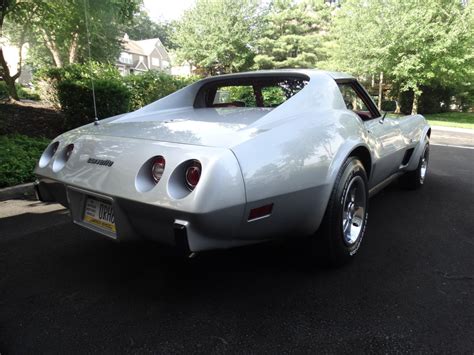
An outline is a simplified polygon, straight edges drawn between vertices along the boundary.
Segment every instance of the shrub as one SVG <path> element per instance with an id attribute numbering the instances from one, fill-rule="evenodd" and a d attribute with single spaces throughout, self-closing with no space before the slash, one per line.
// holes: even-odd
<path id="1" fill-rule="evenodd" d="M 439 85 L 435 85 L 431 86 L 426 86 L 422 87 L 422 94 L 420 95 L 418 107 L 418 112 L 423 114 L 427 114 L 445 112 L 449 109 L 449 106 L 451 98 L 454 94 L 454 90 L 450 88 L 446 88 Z"/>
<path id="2" fill-rule="evenodd" d="M 11 136 L 0 136 L 0 188 L 33 181 L 34 179 L 33 170 L 37 161 L 50 141 L 44 138 L 31 138 L 20 135 L 13 135 Z"/>
<path id="3" fill-rule="evenodd" d="M 166 73 L 158 71 L 150 71 L 134 75 L 130 75 L 123 78 L 125 83 L 129 89 L 131 94 L 130 105 L 130 110 L 135 110 L 172 93 L 193 82 L 196 78 L 184 78 L 176 77 Z"/>
<path id="4" fill-rule="evenodd" d="M 185 78 L 175 77 L 163 72 L 155 71 L 150 71 L 139 74 L 122 77 L 116 67 L 111 64 L 103 64 L 92 62 L 92 73 L 89 64 L 76 64 L 67 66 L 63 68 L 50 68 L 36 73 L 36 84 L 43 99 L 64 112 L 66 119 L 65 129 L 69 129 L 92 122 L 94 118 L 91 87 L 91 77 L 95 85 L 98 114 L 99 119 L 105 118 L 131 110 L 135 110 L 158 99 L 170 94 L 194 81 L 196 78 Z"/>
<path id="5" fill-rule="evenodd" d="M 382 101 L 382 105 L 381 107 L 382 111 L 390 112 L 394 112 L 395 111 L 397 106 L 396 101 L 392 100 L 384 100 Z"/>
<path id="6" fill-rule="evenodd" d="M 37 93 L 33 90 L 29 88 L 20 86 L 21 85 L 17 85 L 17 91 L 20 99 L 25 99 L 29 100 L 38 101 L 40 100 L 40 97 L 38 93 Z"/>
<path id="7" fill-rule="evenodd" d="M 30 89 L 22 87 L 20 84 L 16 84 L 17 92 L 20 99 L 26 99 L 38 101 L 40 98 L 38 94 L 34 92 Z M 7 99 L 9 96 L 6 84 L 4 81 L 0 81 L 0 99 Z"/>
<path id="8" fill-rule="evenodd" d="M 400 112 L 407 115 L 411 114 L 413 103 L 414 92 L 412 90 L 408 91 L 400 92 L 399 101 L 400 108 Z"/>
<path id="9" fill-rule="evenodd" d="M 62 68 L 56 68 L 54 67 L 41 70 L 35 74 L 35 84 L 42 100 L 47 102 L 57 108 L 60 108 L 60 103 L 58 95 L 58 84 L 66 79 L 75 82 L 80 82 L 86 84 L 90 84 L 91 77 L 95 80 L 121 80 L 120 74 L 117 68 L 112 64 L 106 63 L 91 62 L 91 63 L 69 65 Z"/>
<path id="10" fill-rule="evenodd" d="M 94 110 L 92 92 L 90 85 L 80 82 L 69 80 L 65 80 L 58 83 L 58 95 L 60 104 L 65 115 L 65 128 L 70 129 L 90 123 L 94 120 Z M 94 83 L 98 118 L 101 119 L 113 116 L 121 113 L 128 112 L 130 98 L 130 94 L 126 86 L 118 80 L 96 80 Z"/>
<path id="11" fill-rule="evenodd" d="M 0 81 L 0 99 L 4 99 L 8 98 L 8 92 L 6 84 L 4 81 Z"/>

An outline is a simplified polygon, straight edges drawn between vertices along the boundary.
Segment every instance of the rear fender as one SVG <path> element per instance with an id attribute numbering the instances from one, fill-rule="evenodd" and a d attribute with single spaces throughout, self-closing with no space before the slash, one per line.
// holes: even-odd
<path id="1" fill-rule="evenodd" d="M 411 158 L 409 163 L 406 168 L 407 171 L 412 171 L 417 169 L 421 156 L 423 153 L 424 148 L 425 144 L 429 141 L 429 132 L 431 132 L 431 127 L 429 126 L 421 115 L 417 115 L 421 117 L 422 117 L 425 122 L 425 126 L 423 128 L 422 132 L 419 136 L 419 139 Z"/>

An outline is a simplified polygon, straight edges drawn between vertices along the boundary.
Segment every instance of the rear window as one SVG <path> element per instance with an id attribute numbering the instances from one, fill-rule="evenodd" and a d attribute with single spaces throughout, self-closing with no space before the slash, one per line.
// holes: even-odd
<path id="1" fill-rule="evenodd" d="M 276 107 L 283 103 L 301 90 L 308 83 L 308 79 L 303 77 L 295 76 L 287 77 L 277 76 L 275 77 L 254 77 L 226 79 L 214 81 L 203 86 L 198 93 L 194 105 L 196 108 L 203 107 Z"/>

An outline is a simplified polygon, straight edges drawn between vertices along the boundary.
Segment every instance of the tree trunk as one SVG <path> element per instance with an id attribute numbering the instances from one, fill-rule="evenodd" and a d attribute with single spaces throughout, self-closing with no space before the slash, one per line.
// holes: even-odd
<path id="1" fill-rule="evenodd" d="M 417 90 L 414 90 L 413 101 L 412 105 L 412 109 L 411 114 L 413 115 L 417 114 L 418 105 L 418 101 L 420 94 Z"/>
<path id="2" fill-rule="evenodd" d="M 380 72 L 379 81 L 379 85 L 378 102 L 378 108 L 380 111 L 382 107 L 383 91 L 383 72 Z"/>
<path id="3" fill-rule="evenodd" d="M 73 33 L 70 49 L 69 47 L 69 64 L 72 64 L 76 62 L 77 58 L 77 56 L 79 33 Z"/>
<path id="4" fill-rule="evenodd" d="M 1 73 L 3 80 L 6 84 L 9 96 L 12 99 L 18 101 L 19 99 L 15 84 L 16 79 L 20 76 L 20 71 L 18 71 L 15 75 L 11 76 L 9 67 L 8 66 L 4 57 L 3 50 L 0 46 L 0 59 Z M 21 52 L 21 47 L 20 50 Z"/>
<path id="5" fill-rule="evenodd" d="M 15 82 L 15 80 L 13 80 L 10 78 L 3 77 L 4 81 L 6 84 L 6 86 L 10 100 L 16 101 L 20 101 L 16 87 Z"/>
<path id="6" fill-rule="evenodd" d="M 19 72 L 12 77 L 10 73 L 10 70 L 6 62 L 3 51 L 3 49 L 0 45 L 0 75 L 6 84 L 9 97 L 14 100 L 19 100 L 18 94 L 15 85 L 15 79 L 19 76 Z M 6 8 L 7 4 L 3 1 L 0 7 L 1 11 L 0 12 L 0 39 L 3 35 L 3 26 L 4 20 L 6 13 Z M 21 47 L 20 49 L 20 55 L 21 53 Z"/>
<path id="7" fill-rule="evenodd" d="M 58 49 L 56 45 L 53 40 L 51 40 L 45 30 L 42 30 L 43 36 L 44 41 L 46 46 L 50 52 L 53 58 L 55 65 L 59 68 L 63 67 L 63 63 Z"/>
<path id="8" fill-rule="evenodd" d="M 394 113 L 396 114 L 400 114 L 401 113 L 401 109 L 399 101 L 399 99 L 395 101 L 396 103 L 396 108 Z"/>

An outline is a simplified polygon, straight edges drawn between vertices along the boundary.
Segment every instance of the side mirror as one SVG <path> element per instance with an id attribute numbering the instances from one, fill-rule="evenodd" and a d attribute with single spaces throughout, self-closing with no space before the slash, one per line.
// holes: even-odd
<path id="1" fill-rule="evenodd" d="M 383 124 L 386 116 L 387 115 L 387 111 L 384 111 L 382 117 L 379 121 L 379 123 Z"/>

